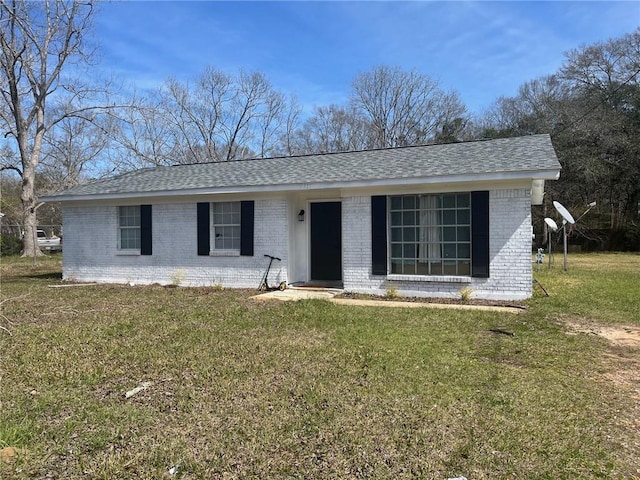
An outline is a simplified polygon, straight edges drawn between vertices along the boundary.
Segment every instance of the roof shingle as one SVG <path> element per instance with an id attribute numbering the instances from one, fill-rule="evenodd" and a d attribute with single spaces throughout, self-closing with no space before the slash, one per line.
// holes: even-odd
<path id="1" fill-rule="evenodd" d="M 548 134 L 531 136 L 456 143 L 298 156 L 147 168 L 92 182 L 55 193 L 42 199 L 50 201 L 61 201 L 96 196 L 120 196 L 171 192 L 225 189 L 235 188 L 245 190 L 258 189 L 268 186 L 287 190 L 312 185 L 316 188 L 335 183 L 346 186 L 351 183 L 411 180 L 421 178 L 466 176 L 526 172 L 559 172 L 560 166 Z"/>

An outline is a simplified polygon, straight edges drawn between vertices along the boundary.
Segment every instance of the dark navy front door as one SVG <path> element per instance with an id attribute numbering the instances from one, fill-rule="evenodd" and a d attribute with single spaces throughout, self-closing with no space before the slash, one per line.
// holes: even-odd
<path id="1" fill-rule="evenodd" d="M 320 202 L 311 204 L 311 280 L 337 281 L 342 280 L 341 214 L 341 202 Z"/>

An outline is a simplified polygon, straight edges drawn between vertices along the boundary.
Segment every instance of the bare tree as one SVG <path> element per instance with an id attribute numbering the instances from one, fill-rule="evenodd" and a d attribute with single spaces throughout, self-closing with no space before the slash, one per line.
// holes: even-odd
<path id="1" fill-rule="evenodd" d="M 134 153 L 136 166 L 225 161 L 242 158 L 270 156 L 282 150 L 281 141 L 287 128 L 291 128 L 297 114 L 297 108 L 294 102 L 275 90 L 263 74 L 242 72 L 234 76 L 209 67 L 192 83 L 170 78 L 155 95 L 147 99 L 137 108 L 129 110 L 120 141 L 127 151 Z"/>
<path id="2" fill-rule="evenodd" d="M 360 74 L 353 83 L 352 106 L 369 121 L 373 139 L 373 146 L 379 148 L 419 144 L 434 140 L 440 127 L 466 115 L 466 109 L 455 93 L 447 93 L 441 90 L 436 81 L 425 75 L 414 71 L 406 72 L 396 68 L 380 66 L 367 73 Z"/>
<path id="3" fill-rule="evenodd" d="M 312 116 L 306 120 L 294 136 L 292 154 L 299 154 L 336 152 L 365 149 L 371 146 L 372 142 L 371 137 L 370 125 L 354 108 L 331 105 L 327 107 L 316 107 Z"/>
<path id="4" fill-rule="evenodd" d="M 112 171 L 127 171 L 150 166 L 170 165 L 183 154 L 187 138 L 183 141 L 183 136 L 176 134 L 173 125 L 168 116 L 169 110 L 162 95 L 162 90 L 159 90 L 141 99 L 134 91 L 130 102 L 131 108 L 123 109 L 117 117 L 111 117 L 111 126 L 110 131 L 114 140 L 113 148 L 110 150 Z"/>
<path id="5" fill-rule="evenodd" d="M 83 116 L 89 109 L 84 101 L 88 92 L 82 85 L 64 78 L 63 73 L 67 67 L 87 61 L 88 53 L 84 47 L 84 35 L 90 27 L 93 11 L 91 3 L 74 0 L 44 0 L 40 2 L 27 2 L 19 0 L 0 0 L 0 67 L 2 74 L 0 82 L 0 94 L 3 102 L 0 108 L 0 124 L 4 137 L 12 139 L 18 151 L 19 164 L 3 164 L 2 168 L 15 170 L 22 179 L 21 199 L 25 231 L 30 232 L 36 228 L 36 210 L 38 206 L 35 190 L 36 171 L 41 160 L 47 132 L 66 118 Z M 27 234 L 24 238 L 24 256 L 34 256 L 40 253 L 33 235 Z"/>
<path id="6" fill-rule="evenodd" d="M 297 99 L 294 95 L 291 95 L 288 100 L 285 111 L 283 113 L 283 118 L 281 131 L 279 137 L 279 145 L 276 152 L 278 154 L 291 156 L 296 154 L 295 137 L 299 127 L 301 117 L 302 109 Z"/>
<path id="7" fill-rule="evenodd" d="M 536 134 L 541 133 L 550 133 L 558 126 L 566 112 L 566 101 L 569 94 L 565 84 L 561 81 L 557 75 L 551 75 L 529 81 L 520 86 L 517 97 L 499 97 L 494 103 L 484 114 L 483 118 L 478 122 L 482 129 L 480 136 L 488 138 Z"/>
<path id="8" fill-rule="evenodd" d="M 44 140 L 40 174 L 45 178 L 52 188 L 61 189 L 77 185 L 96 175 L 94 169 L 99 160 L 111 144 L 111 119 L 107 116 L 97 116 L 90 121 L 83 118 L 71 117 L 65 117 L 50 130 Z"/>

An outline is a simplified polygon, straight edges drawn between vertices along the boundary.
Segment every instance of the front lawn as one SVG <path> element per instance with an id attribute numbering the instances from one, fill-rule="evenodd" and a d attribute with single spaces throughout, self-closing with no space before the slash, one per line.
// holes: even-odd
<path id="1" fill-rule="evenodd" d="M 575 325 L 639 327 L 640 255 L 571 255 L 567 274 L 558 266 L 535 274 L 550 294 L 549 298 L 538 287 L 527 312 L 519 314 L 457 310 L 375 308 L 335 305 L 321 300 L 279 303 L 255 302 L 248 297 L 256 292 L 233 290 L 114 286 L 50 287 L 60 284 L 60 257 L 39 259 L 36 266 L 22 259 L 2 259 L 0 334 L 0 448 L 6 453 L 0 463 L 0 478 L 112 479 L 131 478 L 427 478 L 444 479 L 460 476 L 475 479 L 633 478 L 640 476 L 639 390 L 640 344 L 617 345 L 596 334 L 576 333 Z M 127 399 L 124 394 L 146 382 L 152 384 Z"/>

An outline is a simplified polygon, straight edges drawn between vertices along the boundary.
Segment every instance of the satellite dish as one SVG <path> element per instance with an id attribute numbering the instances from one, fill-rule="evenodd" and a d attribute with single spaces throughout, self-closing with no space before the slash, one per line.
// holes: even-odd
<path id="1" fill-rule="evenodd" d="M 555 232 L 558 230 L 558 227 L 556 223 L 553 219 L 549 218 L 545 218 L 544 221 L 551 230 Z"/>
<path id="2" fill-rule="evenodd" d="M 576 223 L 573 217 L 567 209 L 560 203 L 554 200 L 553 204 L 555 208 L 565 221 L 571 224 L 572 224 Z"/>

